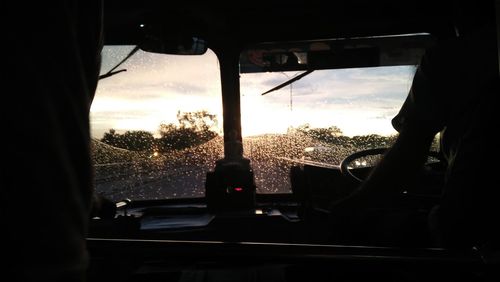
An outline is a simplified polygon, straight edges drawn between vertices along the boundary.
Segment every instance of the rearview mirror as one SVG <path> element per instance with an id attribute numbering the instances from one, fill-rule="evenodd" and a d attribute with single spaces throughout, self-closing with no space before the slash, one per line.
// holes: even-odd
<path id="1" fill-rule="evenodd" d="M 170 30 L 167 30 L 160 25 L 141 25 L 143 32 L 142 42 L 138 44 L 141 50 L 149 52 L 166 54 L 181 55 L 202 55 L 208 50 L 207 42 L 200 38 L 188 34 L 184 34 Z"/>

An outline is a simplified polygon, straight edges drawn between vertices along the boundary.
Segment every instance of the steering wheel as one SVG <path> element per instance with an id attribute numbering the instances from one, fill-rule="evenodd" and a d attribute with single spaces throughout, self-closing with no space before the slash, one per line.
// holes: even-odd
<path id="1" fill-rule="evenodd" d="M 343 175 L 360 183 L 364 180 L 354 175 L 349 167 L 350 163 L 355 160 L 359 158 L 374 155 L 384 154 L 388 148 L 375 148 L 373 149 L 369 149 L 358 151 L 348 156 L 341 161 L 340 166 L 340 170 Z M 443 158 L 438 152 L 430 151 L 428 154 L 428 156 L 436 158 L 440 160 Z"/>
<path id="2" fill-rule="evenodd" d="M 340 170 L 343 175 L 360 183 L 364 180 L 354 175 L 349 167 L 349 166 L 352 162 L 353 161 L 359 158 L 372 155 L 377 155 L 385 153 L 386 149 L 388 148 L 376 148 L 372 149 L 368 149 L 355 152 L 349 155 L 341 161 L 340 166 Z"/>

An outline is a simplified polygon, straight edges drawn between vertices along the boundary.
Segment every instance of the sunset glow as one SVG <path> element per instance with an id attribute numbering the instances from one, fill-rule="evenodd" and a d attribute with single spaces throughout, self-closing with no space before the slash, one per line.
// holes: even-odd
<path id="1" fill-rule="evenodd" d="M 308 124 L 312 127 L 322 127 L 337 126 L 348 136 L 368 134 L 390 135 L 394 133 L 390 121 L 402 104 L 410 86 L 414 70 L 413 66 L 316 71 L 289 86 L 263 96 L 260 94 L 287 80 L 298 73 L 262 73 L 241 75 L 242 136 L 250 136 L 268 133 L 285 133 L 288 128 Z M 120 67 L 128 70 L 100 81 L 91 110 L 91 124 L 93 137 L 99 138 L 111 128 L 121 132 L 128 130 L 145 130 L 157 135 L 160 123 L 176 123 L 177 111 L 185 112 L 204 110 L 217 115 L 218 125 L 222 128 L 222 106 L 219 65 L 215 54 L 209 50 L 204 56 L 182 56 L 153 54 L 139 51 Z M 105 72 L 125 56 L 132 47 L 108 47 L 104 49 L 102 72 Z M 292 99 L 292 107 L 290 107 L 290 95 Z"/>

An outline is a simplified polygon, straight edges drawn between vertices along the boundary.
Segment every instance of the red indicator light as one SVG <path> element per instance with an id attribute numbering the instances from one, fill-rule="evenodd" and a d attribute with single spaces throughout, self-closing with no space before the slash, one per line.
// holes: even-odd
<path id="1" fill-rule="evenodd" d="M 235 187 L 234 190 L 236 192 L 242 192 L 243 190 L 243 188 L 239 187 Z"/>

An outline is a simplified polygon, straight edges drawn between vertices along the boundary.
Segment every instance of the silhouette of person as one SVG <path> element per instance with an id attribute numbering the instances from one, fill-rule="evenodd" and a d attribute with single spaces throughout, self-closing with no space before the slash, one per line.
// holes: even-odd
<path id="1" fill-rule="evenodd" d="M 494 126 L 495 115 L 493 107 L 495 97 L 500 92 L 496 37 L 494 17 L 493 1 L 479 3 L 459 3 L 455 5 L 456 36 L 449 38 L 443 38 L 423 56 L 415 74 L 409 94 L 400 111 L 392 121 L 393 126 L 399 133 L 394 145 L 388 150 L 357 192 L 344 201 L 332 206 L 332 213 L 344 213 L 365 207 L 390 207 L 394 196 L 401 192 L 403 187 L 415 179 L 426 161 L 430 146 L 436 134 L 440 132 L 441 148 L 446 160 L 445 182 L 440 202 L 429 215 L 429 231 L 433 242 L 436 246 L 455 248 L 468 248 L 487 244 L 499 238 L 500 208 L 497 202 L 500 197 L 499 189 L 491 185 L 483 185 L 485 179 L 493 176 L 494 159 L 492 155 L 495 145 L 490 132 Z M 386 243 L 402 240 L 401 233 L 388 231 L 376 240 Z M 357 223 L 350 223 L 356 229 Z"/>
<path id="2" fill-rule="evenodd" d="M 87 1 L 69 0 L 50 2 L 32 2 L 28 3 L 12 1 L 1 4 L 5 13 L 2 28 L 3 42 L 8 42 L 8 49 L 3 59 L 4 74 L 2 88 L 9 89 L 8 98 L 2 110 L 3 132 L 3 162 L 1 192 L 2 251 L 5 260 L 3 264 L 8 273 L 1 274 L 15 281 L 84 281 L 88 265 L 88 257 L 85 241 L 91 207 L 93 189 L 92 168 L 90 153 L 89 110 L 96 88 L 100 67 L 100 54 L 102 46 L 102 1 Z"/>

